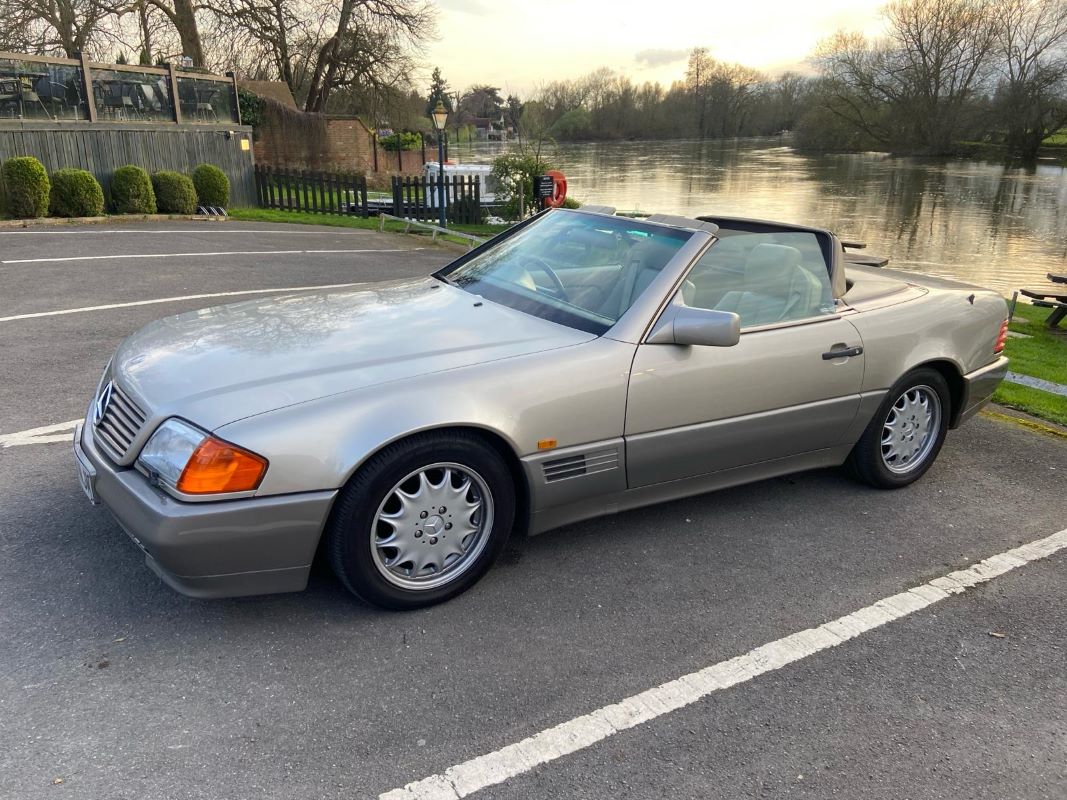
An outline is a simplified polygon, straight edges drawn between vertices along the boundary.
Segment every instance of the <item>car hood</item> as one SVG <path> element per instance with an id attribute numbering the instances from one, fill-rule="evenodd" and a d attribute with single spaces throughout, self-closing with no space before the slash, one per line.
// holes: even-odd
<path id="1" fill-rule="evenodd" d="M 155 321 L 123 341 L 113 360 L 113 374 L 119 385 L 143 404 L 150 420 L 179 415 L 210 430 L 235 420 L 317 398 L 428 374 L 580 343 L 596 337 L 507 308 L 432 278 L 385 283 L 369 288 L 285 295 L 190 312 Z"/>

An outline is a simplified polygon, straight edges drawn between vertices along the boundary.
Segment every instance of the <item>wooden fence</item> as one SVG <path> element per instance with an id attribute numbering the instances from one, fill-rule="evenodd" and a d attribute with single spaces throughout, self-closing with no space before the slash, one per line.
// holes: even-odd
<path id="1" fill-rule="evenodd" d="M 424 176 L 394 176 L 392 180 L 393 216 L 418 220 L 438 221 L 440 214 L 440 187 L 435 179 Z M 448 221 L 461 224 L 480 224 L 482 220 L 480 182 L 477 177 L 446 176 L 444 182 L 446 212 Z"/>
<path id="2" fill-rule="evenodd" d="M 122 123 L 59 122 L 26 120 L 10 121 L 0 119 L 0 162 L 12 157 L 31 155 L 37 157 L 50 173 L 65 167 L 77 167 L 93 172 L 107 194 L 113 172 L 121 166 L 132 164 L 150 171 L 169 170 L 190 174 L 198 164 L 207 163 L 220 167 L 228 176 L 231 186 L 231 207 L 255 206 L 256 197 L 250 148 L 251 128 L 244 126 L 184 125 L 128 122 Z"/>
<path id="3" fill-rule="evenodd" d="M 316 213 L 352 214 L 369 217 L 367 186 L 365 176 L 349 173 L 282 170 L 267 167 L 255 166 L 255 183 L 259 205 L 264 208 L 300 211 Z"/>

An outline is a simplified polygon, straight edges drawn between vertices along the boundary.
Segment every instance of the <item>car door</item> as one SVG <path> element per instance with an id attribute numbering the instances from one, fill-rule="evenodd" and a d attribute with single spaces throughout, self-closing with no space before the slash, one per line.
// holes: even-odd
<path id="1" fill-rule="evenodd" d="M 839 442 L 858 409 L 864 366 L 862 343 L 855 327 L 837 312 L 830 294 L 829 275 L 818 249 L 810 249 L 802 238 L 814 233 L 794 233 L 784 236 L 754 234 L 713 256 L 717 243 L 694 267 L 675 301 L 692 306 L 728 310 L 741 314 L 741 340 L 733 348 L 641 343 L 636 350 L 629 384 L 625 430 L 629 484 L 631 488 L 711 473 L 832 447 Z"/>

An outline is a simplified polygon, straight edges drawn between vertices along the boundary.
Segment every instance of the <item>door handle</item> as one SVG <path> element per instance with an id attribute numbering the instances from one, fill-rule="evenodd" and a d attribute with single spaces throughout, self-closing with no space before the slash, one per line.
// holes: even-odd
<path id="1" fill-rule="evenodd" d="M 832 360 L 840 358 L 845 358 L 857 356 L 863 353 L 863 346 L 854 346 L 846 348 L 832 350 L 822 354 L 822 360 Z"/>

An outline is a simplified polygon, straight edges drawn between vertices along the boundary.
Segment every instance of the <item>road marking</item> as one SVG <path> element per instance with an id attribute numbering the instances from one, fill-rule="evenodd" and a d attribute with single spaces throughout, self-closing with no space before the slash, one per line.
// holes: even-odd
<path id="1" fill-rule="evenodd" d="M 64 442 L 72 442 L 72 431 L 82 419 L 77 419 L 69 421 L 8 434 L 0 434 L 0 447 L 4 448 L 18 446 Z"/>
<path id="2" fill-rule="evenodd" d="M 890 597 L 832 621 L 771 642 L 745 654 L 686 675 L 541 732 L 496 751 L 453 766 L 440 773 L 379 795 L 379 800 L 456 800 L 529 771 L 538 766 L 594 745 L 600 741 L 691 704 L 720 691 L 801 660 L 943 600 L 1031 562 L 1043 559 L 1067 547 L 1067 529 L 1047 537 L 1015 548 Z"/>
<path id="3" fill-rule="evenodd" d="M 232 251 L 142 254 L 123 254 L 80 256 L 56 257 L 25 259 L 1 260 L 0 264 L 10 265 L 17 264 L 64 262 L 123 259 L 150 259 L 207 256 L 275 255 L 334 253 L 386 253 L 409 252 L 426 248 L 395 248 L 391 249 L 359 249 L 337 250 L 281 250 L 259 251 Z"/>
<path id="4" fill-rule="evenodd" d="M 29 313 L 0 317 L 0 322 L 5 322 L 19 320 L 123 308 L 165 303 L 213 298 L 300 291 L 346 288 L 363 285 L 363 283 L 342 283 L 337 284 L 309 286 L 287 287 L 268 289 L 245 290 L 171 297 L 60 310 Z"/>

